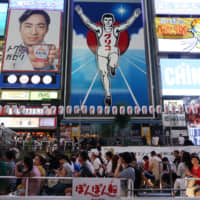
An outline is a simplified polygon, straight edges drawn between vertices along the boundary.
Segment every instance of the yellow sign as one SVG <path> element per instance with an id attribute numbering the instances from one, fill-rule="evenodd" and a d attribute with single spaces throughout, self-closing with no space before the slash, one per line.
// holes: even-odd
<path id="1" fill-rule="evenodd" d="M 29 100 L 29 91 L 9 91 L 6 90 L 2 91 L 1 95 L 1 99 L 4 100 Z"/>
<path id="2" fill-rule="evenodd" d="M 147 144 L 151 144 L 151 132 L 150 127 L 144 127 L 140 128 L 143 130 L 141 130 L 142 136 L 144 136 L 146 138 Z"/>
<path id="3" fill-rule="evenodd" d="M 72 127 L 72 138 L 76 137 L 78 140 L 80 138 L 80 134 L 81 130 L 80 132 L 80 127 Z"/>
<path id="4" fill-rule="evenodd" d="M 200 18 L 185 18 L 167 17 L 157 17 L 155 18 L 156 30 L 157 38 L 170 39 L 183 39 L 192 38 L 200 33 Z"/>

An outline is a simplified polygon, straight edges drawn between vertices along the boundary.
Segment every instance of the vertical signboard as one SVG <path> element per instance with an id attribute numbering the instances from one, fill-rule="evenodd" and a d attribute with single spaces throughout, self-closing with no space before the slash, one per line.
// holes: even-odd
<path id="1" fill-rule="evenodd" d="M 143 20 L 143 13 L 141 1 L 123 1 L 123 3 L 112 1 L 75 1 L 74 6 L 74 19 L 73 32 L 72 55 L 71 89 L 71 105 L 87 105 L 102 106 L 107 105 L 109 106 L 124 102 L 128 105 L 148 105 L 147 77 L 144 35 Z"/>
<path id="2" fill-rule="evenodd" d="M 60 23 L 61 13 L 58 11 L 31 10 L 15 10 L 11 9 L 9 17 L 9 23 L 8 27 L 6 44 L 5 49 L 5 55 L 3 61 L 3 71 L 35 71 L 33 72 L 42 71 L 58 71 L 59 67 L 59 61 L 58 57 L 55 57 L 59 54 L 60 44 Z"/>
<path id="3" fill-rule="evenodd" d="M 37 1 L 37 0 L 29 2 L 20 0 L 11 0 L 8 21 L 4 54 L 2 66 L 2 74 L 0 78 L 0 83 L 2 88 L 34 88 L 51 89 L 55 88 L 59 89 L 60 75 L 59 76 L 60 64 L 60 50 L 61 48 L 60 44 L 61 34 L 61 20 L 63 7 L 57 6 L 51 1 Z M 60 0 L 58 5 L 64 4 L 64 0 Z"/>

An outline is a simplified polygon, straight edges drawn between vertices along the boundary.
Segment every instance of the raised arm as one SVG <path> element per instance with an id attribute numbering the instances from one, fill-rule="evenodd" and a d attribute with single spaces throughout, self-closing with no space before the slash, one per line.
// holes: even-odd
<path id="1" fill-rule="evenodd" d="M 116 27 L 116 31 L 119 31 L 120 32 L 125 30 L 130 26 L 132 25 L 134 21 L 138 18 L 141 13 L 141 10 L 142 9 L 138 8 L 135 10 L 134 11 L 131 17 L 124 23 Z"/>
<path id="2" fill-rule="evenodd" d="M 94 31 L 98 31 L 99 29 L 99 28 L 96 24 L 91 22 L 89 18 L 84 14 L 82 8 L 78 5 L 74 7 L 76 8 L 75 9 L 77 13 L 80 17 L 85 25 L 90 29 Z"/>

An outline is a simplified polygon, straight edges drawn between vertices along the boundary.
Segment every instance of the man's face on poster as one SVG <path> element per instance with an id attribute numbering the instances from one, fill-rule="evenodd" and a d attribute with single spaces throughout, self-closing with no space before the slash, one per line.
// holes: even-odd
<path id="1" fill-rule="evenodd" d="M 43 41 L 46 34 L 48 30 L 48 26 L 43 15 L 37 14 L 33 14 L 28 18 L 20 25 L 20 29 L 21 37 L 25 45 L 28 46 L 35 45 L 40 43 Z"/>
<path id="2" fill-rule="evenodd" d="M 108 27 L 112 27 L 113 23 L 113 21 L 112 17 L 105 17 L 103 20 L 104 26 Z"/>

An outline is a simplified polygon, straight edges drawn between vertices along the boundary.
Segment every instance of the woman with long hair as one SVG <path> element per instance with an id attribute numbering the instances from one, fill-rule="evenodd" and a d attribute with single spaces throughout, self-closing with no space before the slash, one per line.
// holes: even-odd
<path id="1" fill-rule="evenodd" d="M 15 176 L 20 177 L 22 177 L 22 186 L 17 192 L 18 195 L 25 195 L 26 188 L 26 184 L 27 178 L 29 178 L 28 183 L 28 195 L 32 196 L 39 195 L 40 191 L 40 186 L 41 182 L 40 179 L 32 179 L 32 177 L 40 177 L 40 173 L 36 166 L 33 165 L 33 161 L 31 157 L 24 157 L 24 159 L 23 161 L 19 161 L 16 165 L 15 170 Z M 21 172 L 20 173 L 18 169 L 19 165 L 22 165 L 23 167 L 23 171 Z"/>

